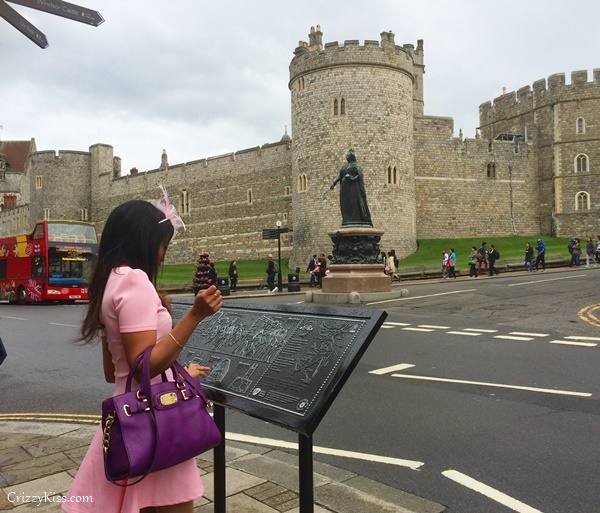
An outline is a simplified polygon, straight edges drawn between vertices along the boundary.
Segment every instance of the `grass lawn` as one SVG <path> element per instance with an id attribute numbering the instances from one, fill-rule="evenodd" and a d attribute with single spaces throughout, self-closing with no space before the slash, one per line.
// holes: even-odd
<path id="1" fill-rule="evenodd" d="M 159 274 L 157 282 L 159 286 L 167 286 L 191 284 L 195 270 L 195 265 L 191 264 L 176 264 L 172 265 L 164 265 Z M 239 280 L 260 279 L 266 283 L 266 274 L 267 260 L 262 259 L 258 260 L 249 260 L 237 262 Z M 218 276 L 228 277 L 229 261 L 224 261 L 215 263 Z M 282 277 L 284 282 L 287 282 L 288 266 L 288 259 L 282 259 Z"/>
<path id="2" fill-rule="evenodd" d="M 482 240 L 486 240 L 488 246 L 494 243 L 502 258 L 497 263 L 498 268 L 507 263 L 518 263 L 523 261 L 525 242 L 530 242 L 534 248 L 539 236 L 513 236 L 506 237 L 455 239 L 423 239 L 418 241 L 418 252 L 400 260 L 400 272 L 405 272 L 440 269 L 442 251 L 446 248 L 455 248 L 457 255 L 457 269 L 468 270 L 467 259 L 471 246 L 480 247 Z M 194 264 L 178 264 L 176 265 L 165 265 L 159 275 L 158 286 L 178 286 L 191 284 L 195 268 Z M 259 279 L 266 283 L 266 259 L 238 261 L 238 274 L 240 280 Z M 546 259 L 565 258 L 569 256 L 567 249 L 568 239 L 562 238 L 542 237 L 546 245 Z M 216 262 L 217 275 L 222 276 L 227 276 L 229 261 Z M 289 271 L 287 259 L 282 259 L 282 275 L 285 283 Z M 585 241 L 582 240 L 582 249 L 585 254 Z M 303 272 L 306 267 L 300 267 Z"/>
<path id="3" fill-rule="evenodd" d="M 542 238 L 546 246 L 546 260 L 560 258 L 567 258 L 569 254 L 567 249 L 568 239 L 564 238 L 555 238 L 543 236 L 511 236 L 507 237 L 474 238 L 462 239 L 427 239 L 419 240 L 417 252 L 400 261 L 400 272 L 420 271 L 426 269 L 441 269 L 442 253 L 445 248 L 454 248 L 457 254 L 457 269 L 468 270 L 468 265 L 467 261 L 471 246 L 480 247 L 483 240 L 487 242 L 488 249 L 492 243 L 499 252 L 501 257 L 497 264 L 497 268 L 508 263 L 515 264 L 523 261 L 525 244 L 529 242 L 534 248 L 534 259 L 536 254 L 535 245 L 538 238 Z M 585 254 L 585 241 L 582 241 L 582 249 Z"/>

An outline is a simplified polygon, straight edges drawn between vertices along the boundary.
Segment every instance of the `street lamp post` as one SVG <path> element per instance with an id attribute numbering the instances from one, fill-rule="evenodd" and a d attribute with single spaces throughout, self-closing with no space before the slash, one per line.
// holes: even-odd
<path id="1" fill-rule="evenodd" d="M 278 291 L 282 293 L 282 282 L 281 259 L 281 229 L 282 223 L 279 219 L 276 223 L 277 229 L 278 251 Z"/>

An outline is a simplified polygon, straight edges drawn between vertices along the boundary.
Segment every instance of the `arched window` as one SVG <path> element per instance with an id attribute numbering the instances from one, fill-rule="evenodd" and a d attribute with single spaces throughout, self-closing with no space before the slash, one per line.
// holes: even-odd
<path id="1" fill-rule="evenodd" d="M 303 191 L 307 191 L 307 176 L 305 175 L 303 175 Z"/>
<path id="2" fill-rule="evenodd" d="M 583 154 L 578 154 L 575 158 L 575 172 L 588 172 L 589 170 L 589 159 L 587 155 Z"/>
<path id="3" fill-rule="evenodd" d="M 398 185 L 398 174 L 397 169 L 394 165 L 393 172 L 393 185 Z"/>
<path id="4" fill-rule="evenodd" d="M 576 193 L 575 202 L 575 210 L 590 210 L 590 194 L 584 191 Z"/>
<path id="5" fill-rule="evenodd" d="M 340 113 L 341 115 L 345 115 L 346 111 L 345 110 L 345 99 L 343 98 L 341 98 L 340 103 Z"/>
<path id="6" fill-rule="evenodd" d="M 585 119 L 582 117 L 578 117 L 576 121 L 576 134 L 585 134 Z"/>
<path id="7" fill-rule="evenodd" d="M 291 191 L 289 186 L 285 186 L 284 191 L 284 195 L 286 196 L 290 195 Z"/>
<path id="8" fill-rule="evenodd" d="M 283 213 L 283 223 L 288 223 L 288 215 L 287 213 Z"/>
<path id="9" fill-rule="evenodd" d="M 335 98 L 333 104 L 333 112 L 334 116 L 337 116 L 338 114 L 338 102 L 337 98 Z"/>
<path id="10" fill-rule="evenodd" d="M 307 178 L 305 174 L 302 174 L 298 176 L 298 192 L 306 192 L 307 188 Z"/>
<path id="11" fill-rule="evenodd" d="M 387 184 L 390 185 L 392 184 L 392 167 L 390 166 L 388 166 L 387 171 Z"/>
<path id="12" fill-rule="evenodd" d="M 250 206 L 253 202 L 253 193 L 251 188 L 247 190 L 247 201 Z"/>
<path id="13" fill-rule="evenodd" d="M 496 168 L 495 163 L 488 163 L 487 166 L 487 178 L 493 179 L 491 178 L 496 178 Z"/>
<path id="14" fill-rule="evenodd" d="M 180 211 L 182 215 L 188 215 L 190 212 L 190 204 L 188 192 L 185 188 L 181 194 L 181 199 L 180 206 L 181 204 L 181 209 Z"/>

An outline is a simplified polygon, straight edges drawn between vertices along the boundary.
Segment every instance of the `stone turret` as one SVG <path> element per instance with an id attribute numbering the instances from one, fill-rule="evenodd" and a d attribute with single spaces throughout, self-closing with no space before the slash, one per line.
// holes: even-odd
<path id="1" fill-rule="evenodd" d="M 160 170 L 167 170 L 169 166 L 168 161 L 168 157 L 165 149 L 163 149 L 161 157 L 161 161 Z"/>

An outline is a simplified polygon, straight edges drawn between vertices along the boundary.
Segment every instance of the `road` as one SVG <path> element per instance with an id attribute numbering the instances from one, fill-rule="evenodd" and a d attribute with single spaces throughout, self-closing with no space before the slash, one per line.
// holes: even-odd
<path id="1" fill-rule="evenodd" d="M 317 431 L 314 445 L 348 451 L 345 457 L 316 454 L 317 458 L 446 505 L 452 513 L 505 513 L 510 511 L 556 513 L 597 513 L 600 496 L 600 345 L 600 330 L 577 316 L 582 308 L 599 303 L 596 283 L 600 277 L 600 269 L 580 269 L 563 272 L 506 275 L 492 278 L 410 285 L 410 297 L 369 306 L 388 310 L 388 318 Z M 7 346 L 9 358 L 0 369 L 1 412 L 61 412 L 98 414 L 100 400 L 111 394 L 111 386 L 103 382 L 98 345 L 79 347 L 73 343 L 85 306 L 0 306 L 0 334 Z M 295 434 L 232 411 L 227 418 L 227 429 L 231 432 L 294 442 Z M 395 462 L 385 463 L 352 458 L 352 451 L 424 463 L 416 470 Z M 299 301 L 299 296 L 263 298 L 267 302 Z"/>

